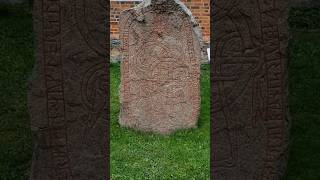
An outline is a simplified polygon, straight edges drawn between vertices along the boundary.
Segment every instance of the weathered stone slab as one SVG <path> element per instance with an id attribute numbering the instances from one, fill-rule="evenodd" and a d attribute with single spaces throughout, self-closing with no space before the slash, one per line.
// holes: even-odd
<path id="1" fill-rule="evenodd" d="M 287 48 L 288 42 L 287 19 L 287 0 L 260 0 L 256 1 L 246 0 L 222 0 L 220 1 L 212 1 L 212 26 L 213 30 L 212 45 L 212 55 L 214 60 L 212 66 L 212 84 L 211 88 L 212 94 L 212 148 L 212 179 L 219 180 L 269 180 L 281 179 L 285 171 L 288 139 L 288 127 L 286 94 Z"/>
<path id="2" fill-rule="evenodd" d="M 200 87 L 199 83 L 200 71 L 201 48 L 196 29 L 197 24 L 190 14 L 189 10 L 176 0 L 146 0 L 137 7 L 123 12 L 120 18 L 121 37 L 123 45 L 123 54 L 124 58 L 121 67 L 121 82 L 120 99 L 121 103 L 120 124 L 124 126 L 133 128 L 144 131 L 149 131 L 163 134 L 167 134 L 175 130 L 183 128 L 191 128 L 196 127 L 200 104 Z"/>
<path id="3" fill-rule="evenodd" d="M 32 128 L 35 133 L 35 146 L 32 167 L 31 180 L 70 180 L 107 179 L 108 171 L 108 87 L 108 69 L 107 64 L 109 36 L 106 25 L 108 12 L 108 1 L 92 0 L 34 0 L 34 25 L 36 40 L 36 63 L 29 91 L 29 105 Z"/>

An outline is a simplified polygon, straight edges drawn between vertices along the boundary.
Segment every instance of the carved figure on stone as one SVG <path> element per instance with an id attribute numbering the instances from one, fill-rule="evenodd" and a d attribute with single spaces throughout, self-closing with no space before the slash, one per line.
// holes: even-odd
<path id="1" fill-rule="evenodd" d="M 30 180 L 76 180 L 99 179 L 108 179 L 108 105 L 108 73 L 107 58 L 108 50 L 107 29 L 106 25 L 108 2 L 99 0 L 34 0 L 34 26 L 36 41 L 36 61 L 32 79 L 29 84 L 28 102 L 31 119 L 31 125 L 35 135 L 33 160 Z"/>
<path id="2" fill-rule="evenodd" d="M 121 84 L 120 97 L 121 103 L 120 124 L 124 126 L 146 131 L 154 132 L 164 134 L 168 134 L 178 129 L 196 127 L 200 104 L 200 73 L 201 43 L 194 28 L 195 21 L 190 15 L 186 8 L 180 2 L 172 0 L 160 1 L 145 1 L 135 8 L 123 12 L 120 19 L 121 37 L 123 45 L 123 60 L 121 66 Z"/>
<path id="3" fill-rule="evenodd" d="M 286 89 L 286 64 L 287 60 L 286 51 L 288 43 L 288 31 L 286 22 L 287 14 L 287 0 L 269 0 L 261 1 L 239 0 L 226 0 L 222 1 L 212 1 L 213 27 L 213 41 L 212 54 L 214 60 L 211 67 L 212 81 L 211 87 L 212 103 L 211 119 L 212 125 L 212 148 L 212 178 L 218 180 L 230 179 L 263 180 L 277 180 L 282 178 L 285 170 L 287 154 L 288 134 L 289 123 L 287 114 Z"/>

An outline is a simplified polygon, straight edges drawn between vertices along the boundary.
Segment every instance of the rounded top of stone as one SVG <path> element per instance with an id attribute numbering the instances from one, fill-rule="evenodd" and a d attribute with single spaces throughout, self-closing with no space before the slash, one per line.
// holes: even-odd
<path id="1" fill-rule="evenodd" d="M 142 9 L 147 7 L 151 5 L 159 5 L 169 3 L 174 3 L 180 7 L 181 11 L 187 14 L 190 18 L 190 19 L 194 26 L 198 26 L 199 25 L 195 18 L 193 16 L 191 11 L 179 0 L 143 0 L 141 3 L 133 8 L 134 10 L 139 11 Z"/>
<path id="2" fill-rule="evenodd" d="M 199 43 L 202 54 L 203 59 L 206 59 L 206 49 L 203 42 L 203 39 L 200 25 L 199 24 L 192 14 L 192 12 L 188 9 L 186 5 L 185 5 L 179 0 L 143 0 L 141 3 L 134 7 L 124 11 L 121 13 L 124 15 L 128 13 L 134 16 L 134 19 L 140 22 L 144 22 L 145 18 L 144 14 L 144 10 L 150 7 L 151 6 L 156 6 L 161 9 L 165 10 L 169 10 L 167 8 L 172 6 L 174 7 L 173 9 L 177 10 L 185 14 L 188 18 L 192 26 L 193 31 L 195 34 Z M 161 8 L 162 4 L 165 7 Z"/>

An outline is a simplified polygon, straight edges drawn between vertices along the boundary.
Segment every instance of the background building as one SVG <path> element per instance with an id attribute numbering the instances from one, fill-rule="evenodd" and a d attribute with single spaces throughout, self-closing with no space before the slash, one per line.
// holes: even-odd
<path id="1" fill-rule="evenodd" d="M 193 15 L 196 19 L 202 29 L 202 31 L 203 37 L 205 42 L 208 42 L 210 38 L 210 0 L 181 0 L 191 11 Z M 141 0 L 111 0 L 110 25 L 111 38 L 114 39 L 118 39 L 119 37 L 119 29 L 118 25 L 119 21 L 119 16 L 121 12 L 122 11 L 128 9 L 137 5 L 143 1 Z"/>

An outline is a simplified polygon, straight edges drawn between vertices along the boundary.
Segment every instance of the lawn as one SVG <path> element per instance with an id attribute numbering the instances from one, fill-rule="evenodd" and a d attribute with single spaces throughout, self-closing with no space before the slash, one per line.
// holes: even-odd
<path id="1" fill-rule="evenodd" d="M 162 179 L 195 179 L 200 180 L 209 178 L 209 107 L 210 103 L 209 96 L 209 65 L 202 66 L 201 90 L 202 102 L 198 129 L 180 131 L 168 137 L 137 132 L 129 129 L 120 128 L 118 124 L 119 104 L 118 94 L 119 82 L 119 65 L 114 63 L 111 67 L 111 145 L 111 167 L 112 179 Z M 30 120 L 27 110 L 26 99 L 27 81 L 30 75 L 34 62 L 34 52 L 31 15 L 19 8 L 9 8 L 0 6 L 0 145 L 0 180 L 25 180 L 28 176 L 32 152 L 32 136 L 29 125 Z M 291 11 L 290 22 L 293 34 L 293 39 L 290 44 L 289 84 L 290 88 L 289 102 L 292 122 L 290 152 L 286 180 L 320 180 L 320 133 L 319 128 L 320 124 L 320 16 L 319 9 L 300 10 L 296 9 Z"/>
<path id="2" fill-rule="evenodd" d="M 320 180 L 320 114 L 320 20 L 320 8 L 305 9 L 291 9 L 289 21 L 292 33 L 292 39 L 290 45 L 289 81 L 289 88 L 290 92 L 289 97 L 289 105 L 291 116 L 291 120 L 290 149 L 287 173 L 286 180 Z"/>
<path id="3" fill-rule="evenodd" d="M 291 139 L 289 159 L 288 163 L 287 180 L 320 180 L 320 130 L 319 132 L 320 124 L 320 31 L 317 33 L 313 33 L 297 32 L 293 33 L 293 37 L 291 49 L 291 61 L 289 67 L 289 86 L 290 90 L 289 101 L 292 125 L 291 126 Z"/>
<path id="4" fill-rule="evenodd" d="M 120 77 L 118 64 L 113 64 L 111 67 L 111 118 L 111 175 L 112 179 L 142 179 L 172 179 L 209 179 L 210 173 L 210 115 L 210 76 L 209 65 L 203 65 L 201 73 L 201 109 L 198 126 L 198 129 L 179 131 L 169 136 L 165 136 L 142 133 L 120 127 L 118 123 L 119 111 L 119 89 Z"/>
<path id="5" fill-rule="evenodd" d="M 32 150 L 32 137 L 30 129 L 29 120 L 26 103 L 26 95 L 27 81 L 31 73 L 34 62 L 34 57 L 32 27 L 32 16 L 22 12 L 20 8 L 9 10 L 6 8 L 0 6 L 0 180 L 23 180 L 27 179 L 29 167 L 30 169 Z"/>

